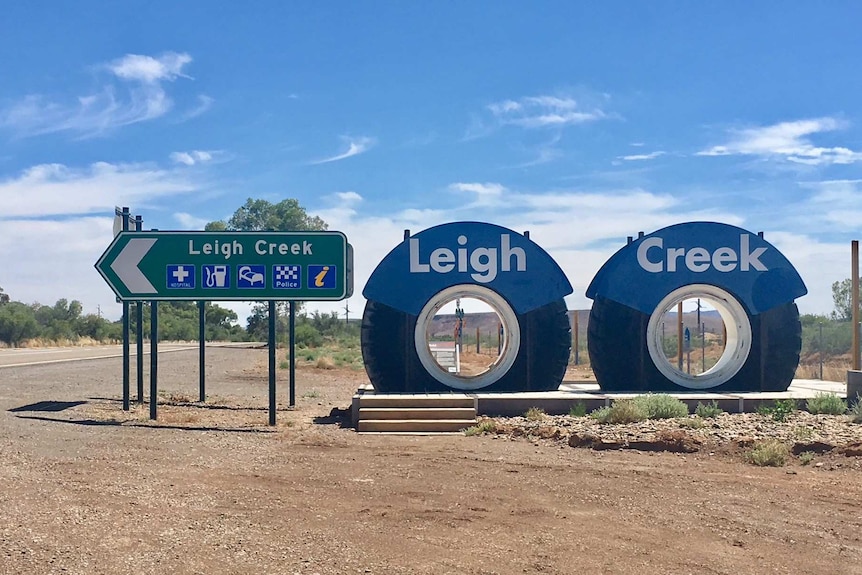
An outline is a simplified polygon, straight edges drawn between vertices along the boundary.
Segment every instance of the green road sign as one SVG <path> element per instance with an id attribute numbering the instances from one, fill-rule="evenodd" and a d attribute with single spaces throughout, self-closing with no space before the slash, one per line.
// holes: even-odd
<path id="1" fill-rule="evenodd" d="M 192 232 L 155 231 L 151 232 L 120 232 L 94 266 L 121 300 L 243 300 L 295 300 L 314 301 L 339 300 L 352 296 L 352 248 L 342 232 Z"/>

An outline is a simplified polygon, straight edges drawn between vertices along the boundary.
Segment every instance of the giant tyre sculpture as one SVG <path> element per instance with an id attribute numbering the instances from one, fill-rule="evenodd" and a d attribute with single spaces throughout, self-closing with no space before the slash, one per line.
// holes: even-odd
<path id="1" fill-rule="evenodd" d="M 707 390 L 715 392 L 748 391 L 783 391 L 788 388 L 798 363 L 801 346 L 801 327 L 794 299 L 808 293 L 796 270 L 776 248 L 758 236 L 738 227 L 708 222 L 695 222 L 671 226 L 632 241 L 613 256 L 601 269 L 587 290 L 587 296 L 594 300 L 588 326 L 588 349 L 593 370 L 603 391 L 668 391 Z M 724 351 L 714 366 L 700 374 L 692 375 L 674 365 L 665 355 L 662 320 L 682 301 L 699 300 L 717 310 L 725 326 Z"/>
<path id="2" fill-rule="evenodd" d="M 362 323 L 361 342 L 363 358 L 369 378 L 378 393 L 415 393 L 457 391 L 510 392 L 556 390 L 562 381 L 570 353 L 571 333 L 564 297 L 573 290 L 560 269 L 547 253 L 527 237 L 496 225 L 473 222 L 457 222 L 434 227 L 404 239 L 375 269 L 362 293 L 367 300 Z M 437 311 L 447 304 L 461 298 L 472 298 L 483 302 L 496 311 L 502 327 L 501 354 L 485 371 L 472 377 L 450 372 L 439 365 L 429 349 L 428 328 Z"/>

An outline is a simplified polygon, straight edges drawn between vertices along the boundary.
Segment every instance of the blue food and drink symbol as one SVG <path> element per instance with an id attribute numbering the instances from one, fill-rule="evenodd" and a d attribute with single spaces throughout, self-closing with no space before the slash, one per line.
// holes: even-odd
<path id="1" fill-rule="evenodd" d="M 337 266 L 333 265 L 308 265 L 308 289 L 336 289 L 336 280 Z"/>
<path id="2" fill-rule="evenodd" d="M 196 283 L 195 265 L 181 264 L 166 265 L 167 289 L 195 289 Z"/>
<path id="3" fill-rule="evenodd" d="M 300 265 L 273 265 L 273 289 L 300 289 L 302 284 L 302 269 Z"/>
<path id="4" fill-rule="evenodd" d="M 203 279 L 204 287 L 215 289 L 224 289 L 231 288 L 230 265 L 206 265 L 202 266 L 203 272 Z"/>
<path id="5" fill-rule="evenodd" d="M 237 274 L 237 288 L 250 289 L 264 289 L 266 285 L 265 276 L 265 265 L 243 265 L 238 267 Z"/>

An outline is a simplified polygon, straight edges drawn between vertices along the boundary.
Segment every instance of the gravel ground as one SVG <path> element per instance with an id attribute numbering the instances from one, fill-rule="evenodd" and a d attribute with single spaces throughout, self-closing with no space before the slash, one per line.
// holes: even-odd
<path id="1" fill-rule="evenodd" d="M 363 372 L 301 368 L 298 373 L 297 406 L 288 409 L 286 375 L 280 372 L 278 426 L 267 426 L 266 351 L 215 348 L 208 353 L 209 401 L 197 404 L 197 355 L 193 352 L 166 354 L 159 363 L 161 397 L 158 422 L 149 421 L 146 405 L 120 410 L 120 359 L 0 369 L 0 573 L 340 574 L 345 573 L 478 574 L 569 573 L 673 574 L 862 573 L 861 461 L 845 448 L 860 440 L 858 428 L 837 418 L 796 414 L 780 426 L 758 415 L 722 416 L 698 430 L 673 421 L 603 427 L 585 418 L 495 419 L 497 433 L 432 437 L 357 434 L 335 417 L 365 378 Z M 744 453 L 755 441 L 771 437 L 833 445 L 805 466 L 795 457 L 783 468 L 761 468 L 744 463 Z M 671 431 L 667 445 L 691 444 L 697 451 L 670 453 L 619 448 Z"/>

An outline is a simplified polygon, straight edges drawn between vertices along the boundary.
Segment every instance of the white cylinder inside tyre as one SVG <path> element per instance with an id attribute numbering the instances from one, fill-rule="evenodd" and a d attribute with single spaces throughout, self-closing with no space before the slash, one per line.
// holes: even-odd
<path id="1" fill-rule="evenodd" d="M 414 342 L 416 351 L 421 364 L 432 377 L 444 385 L 459 390 L 477 390 L 491 385 L 500 379 L 510 370 L 518 355 L 521 340 L 520 328 L 517 315 L 505 299 L 493 290 L 482 286 L 471 284 L 462 284 L 443 289 L 432 297 L 425 305 L 418 316 L 414 333 Z M 464 376 L 449 372 L 437 362 L 429 346 L 428 329 L 440 309 L 452 301 L 464 298 L 473 298 L 487 304 L 496 312 L 503 329 L 500 353 L 495 361 L 482 373 L 472 376 Z"/>
<path id="2" fill-rule="evenodd" d="M 647 330 L 647 345 L 650 356 L 655 366 L 668 380 L 684 388 L 700 390 L 713 388 L 722 385 L 735 376 L 744 365 L 750 353 L 752 344 L 752 331 L 750 319 L 742 304 L 728 292 L 715 286 L 704 284 L 691 284 L 674 290 L 662 299 L 650 317 Z M 726 331 L 726 336 L 724 352 L 715 364 L 709 369 L 700 374 L 694 375 L 681 371 L 671 364 L 664 352 L 662 324 L 666 311 L 683 301 L 698 298 L 703 300 L 716 309 L 724 323 Z"/>

